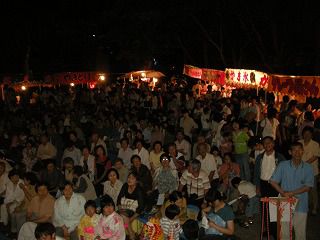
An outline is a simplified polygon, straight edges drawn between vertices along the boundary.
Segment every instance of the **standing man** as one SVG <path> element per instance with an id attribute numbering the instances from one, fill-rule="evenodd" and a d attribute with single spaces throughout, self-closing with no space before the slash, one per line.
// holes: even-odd
<path id="1" fill-rule="evenodd" d="M 298 198 L 298 202 L 293 215 L 293 226 L 295 233 L 295 239 L 304 240 L 306 239 L 306 228 L 308 208 L 308 193 L 314 185 L 313 170 L 311 165 L 302 161 L 302 157 L 304 152 L 303 145 L 299 142 L 294 142 L 291 146 L 289 153 L 292 155 L 292 159 L 288 161 L 281 162 L 273 174 L 270 181 L 271 185 L 280 193 L 282 197 L 294 197 Z M 289 228 L 289 222 L 282 223 L 282 240 L 290 239 Z"/>
<path id="2" fill-rule="evenodd" d="M 303 138 L 299 142 L 303 145 L 304 151 L 302 158 L 303 161 L 308 163 L 312 165 L 313 170 L 314 180 L 314 185 L 311 190 L 309 195 L 312 208 L 312 215 L 316 215 L 317 213 L 318 201 L 318 191 L 317 186 L 319 170 L 318 162 L 318 158 L 320 155 L 320 150 L 319 145 L 316 141 L 312 140 L 313 134 L 313 128 L 309 126 L 307 126 L 303 128 L 302 133 Z"/>
<path id="3" fill-rule="evenodd" d="M 271 136 L 267 136 L 263 138 L 262 143 L 265 150 L 263 153 L 257 156 L 255 165 L 254 174 L 254 184 L 256 185 L 256 189 L 257 195 L 261 195 L 261 197 L 274 197 L 278 196 L 278 192 L 274 189 L 270 183 L 270 179 L 279 163 L 286 160 L 282 155 L 274 150 L 275 143 Z M 275 222 L 269 223 L 271 236 L 272 234 L 275 240 L 277 237 L 277 225 Z"/>

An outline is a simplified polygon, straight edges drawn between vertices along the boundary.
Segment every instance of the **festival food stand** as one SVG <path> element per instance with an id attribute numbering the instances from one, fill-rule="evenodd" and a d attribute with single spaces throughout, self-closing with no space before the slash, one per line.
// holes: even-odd
<path id="1" fill-rule="evenodd" d="M 155 86 L 161 78 L 165 77 L 165 76 L 162 72 L 158 71 L 150 70 L 143 70 L 141 71 L 135 71 L 127 73 L 119 77 L 118 80 L 121 79 L 128 80 L 133 83 L 137 84 L 138 88 L 139 87 L 141 82 L 143 82 L 147 83 L 153 90 Z"/>
<path id="2" fill-rule="evenodd" d="M 320 76 L 299 76 L 277 75 L 272 75 L 268 85 L 268 91 L 275 93 L 278 101 L 285 95 L 289 95 L 290 97 L 298 100 L 305 103 L 307 97 L 311 97 L 320 98 L 320 91 L 319 86 L 320 80 Z"/>

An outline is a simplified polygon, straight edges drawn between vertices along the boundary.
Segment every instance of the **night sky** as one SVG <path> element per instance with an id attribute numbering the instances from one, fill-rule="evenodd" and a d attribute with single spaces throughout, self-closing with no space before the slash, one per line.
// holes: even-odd
<path id="1" fill-rule="evenodd" d="M 168 72 L 174 70 L 179 71 L 184 63 L 208 68 L 223 69 L 227 67 L 256 69 L 272 73 L 304 75 L 320 75 L 320 16 L 316 1 L 299 1 L 295 3 L 288 1 L 247 1 L 225 0 L 198 1 L 168 0 L 164 1 L 126 0 L 84 1 L 63 1 L 45 1 L 41 4 L 26 2 L 1 6 L 1 25 L 0 74 L 24 73 L 28 67 L 34 74 L 67 71 L 96 71 L 126 72 L 133 70 L 152 68 Z"/>

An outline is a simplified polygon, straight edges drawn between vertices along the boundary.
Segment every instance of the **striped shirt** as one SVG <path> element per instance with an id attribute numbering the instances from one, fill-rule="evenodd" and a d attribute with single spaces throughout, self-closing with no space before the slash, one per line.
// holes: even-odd
<path id="1" fill-rule="evenodd" d="M 160 224 L 164 234 L 164 239 L 170 239 L 179 240 L 179 236 L 182 232 L 182 229 L 180 225 L 179 219 L 170 220 L 170 219 L 166 217 L 162 217 L 160 220 Z M 169 238 L 172 237 L 174 238 Z"/>
<path id="2" fill-rule="evenodd" d="M 208 175 L 205 171 L 201 170 L 200 169 L 199 175 L 198 177 L 194 177 L 191 173 L 189 173 L 187 169 L 182 175 L 180 179 L 181 186 L 182 185 L 187 185 L 187 190 L 189 195 L 193 194 L 197 194 L 198 196 L 198 198 L 203 198 L 205 194 L 205 190 L 207 190 L 210 188 L 210 184 L 209 180 Z"/>

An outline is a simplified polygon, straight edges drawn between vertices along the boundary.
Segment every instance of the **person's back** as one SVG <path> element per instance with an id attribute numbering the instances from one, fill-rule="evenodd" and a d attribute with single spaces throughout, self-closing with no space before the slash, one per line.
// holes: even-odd
<path id="1" fill-rule="evenodd" d="M 160 219 L 160 224 L 164 234 L 165 239 L 171 239 L 178 240 L 181 233 L 182 233 L 182 229 L 180 225 L 179 219 L 180 209 L 177 205 L 173 204 L 172 204 L 168 206 L 165 211 L 165 216 Z"/>

